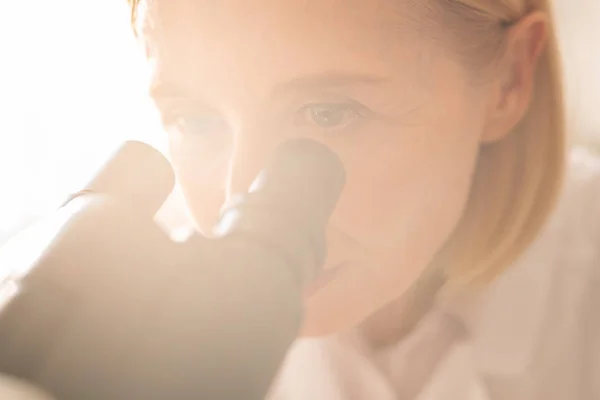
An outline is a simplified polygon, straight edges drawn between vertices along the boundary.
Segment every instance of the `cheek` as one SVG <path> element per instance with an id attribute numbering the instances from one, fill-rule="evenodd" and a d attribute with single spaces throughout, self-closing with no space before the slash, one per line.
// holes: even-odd
<path id="1" fill-rule="evenodd" d="M 467 121 L 445 124 L 441 123 L 417 129 L 391 128 L 385 136 L 390 140 L 365 140 L 359 153 L 350 154 L 345 160 L 348 176 L 346 188 L 332 219 L 332 223 L 362 244 L 369 253 L 383 264 L 398 263 L 414 265 L 421 264 L 416 259 L 420 253 L 423 259 L 432 255 L 451 232 L 459 219 L 467 199 L 472 175 L 479 146 L 476 125 Z"/>

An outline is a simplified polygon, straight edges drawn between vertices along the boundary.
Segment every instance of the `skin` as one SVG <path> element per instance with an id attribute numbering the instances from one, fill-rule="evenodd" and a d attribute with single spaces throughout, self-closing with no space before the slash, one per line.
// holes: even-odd
<path id="1" fill-rule="evenodd" d="M 352 7 L 330 0 L 230 0 L 226 2 L 204 2 L 196 0 L 157 1 L 147 10 L 145 38 L 154 73 L 151 91 L 170 138 L 172 160 L 192 213 L 200 230 L 208 233 L 217 220 L 222 203 L 231 195 L 245 191 L 273 149 L 288 138 L 307 137 L 326 144 L 340 156 L 347 171 L 347 183 L 327 230 L 329 253 L 324 270 L 337 270 L 335 278 L 322 288 L 305 296 L 306 316 L 304 335 L 326 335 L 352 328 L 402 295 L 420 276 L 457 225 L 463 213 L 481 143 L 499 140 L 521 119 L 530 101 L 535 63 L 545 41 L 545 16 L 533 13 L 511 29 L 506 53 L 491 76 L 475 83 L 472 71 L 455 57 L 455 49 L 416 32 L 408 11 L 387 0 L 352 1 Z"/>

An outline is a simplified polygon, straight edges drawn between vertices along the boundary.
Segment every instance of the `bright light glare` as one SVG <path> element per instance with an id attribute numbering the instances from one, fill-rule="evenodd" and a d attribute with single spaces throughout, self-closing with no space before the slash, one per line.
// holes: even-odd
<path id="1" fill-rule="evenodd" d="M 146 96 L 147 71 L 141 52 L 129 30 L 129 16 L 125 0 L 84 1 L 80 0 L 29 0 L 25 1 L 0 1 L 0 244 L 11 230 L 51 210 L 69 193 L 87 180 L 91 173 L 120 141 L 129 138 L 144 140 L 160 148 L 164 147 L 164 141 L 155 112 Z"/>

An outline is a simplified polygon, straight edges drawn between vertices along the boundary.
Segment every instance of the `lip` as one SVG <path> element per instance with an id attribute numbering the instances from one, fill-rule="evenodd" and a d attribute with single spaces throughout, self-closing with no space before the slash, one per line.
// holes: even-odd
<path id="1" fill-rule="evenodd" d="M 330 268 L 322 270 L 312 283 L 308 285 L 304 292 L 305 297 L 309 297 L 313 295 L 322 289 L 334 280 L 340 270 L 343 266 L 343 264 L 338 264 L 336 267 Z"/>

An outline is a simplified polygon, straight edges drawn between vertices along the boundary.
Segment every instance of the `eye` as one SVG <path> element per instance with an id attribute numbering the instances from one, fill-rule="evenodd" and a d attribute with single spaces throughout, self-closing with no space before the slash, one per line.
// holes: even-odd
<path id="1" fill-rule="evenodd" d="M 313 104 L 304 106 L 300 109 L 296 118 L 296 124 L 301 126 L 306 125 L 315 125 L 321 128 L 332 130 L 342 128 L 362 117 L 365 110 L 364 107 L 351 103 L 334 103 L 330 104 Z"/>

